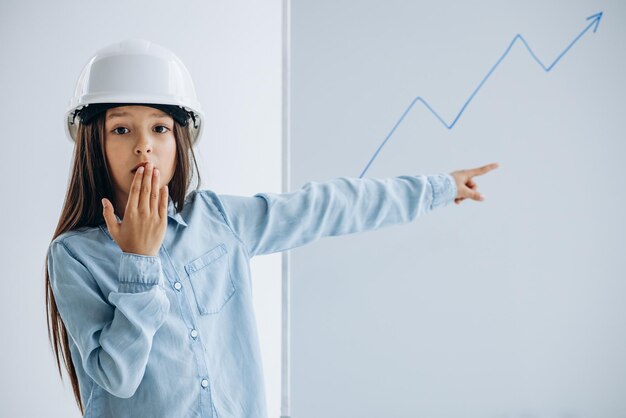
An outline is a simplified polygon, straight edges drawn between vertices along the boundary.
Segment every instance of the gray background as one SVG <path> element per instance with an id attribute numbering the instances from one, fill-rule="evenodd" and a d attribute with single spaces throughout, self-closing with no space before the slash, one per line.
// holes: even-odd
<path id="1" fill-rule="evenodd" d="M 67 375 L 60 380 L 47 334 L 44 289 L 44 257 L 59 217 L 69 177 L 73 146 L 63 131 L 64 113 L 81 70 L 96 50 L 114 42 L 133 37 L 144 38 L 170 48 L 185 64 L 193 77 L 198 97 L 208 119 L 196 152 L 204 187 L 222 193 L 249 195 L 262 191 L 281 192 L 282 51 L 281 0 L 247 1 L 152 0 L 103 2 L 73 0 L 51 1 L 0 0 L 0 118 L 2 129 L 0 137 L 0 178 L 2 231 L 0 235 L 0 315 L 2 319 L 0 367 L 0 417 L 79 417 Z M 281 375 L 281 254 L 252 258 L 254 305 L 259 332 L 270 418 L 280 415 Z"/>
<path id="2" fill-rule="evenodd" d="M 542 61 L 550 64 L 589 23 L 585 18 L 603 10 L 604 16 L 596 33 L 589 30 L 548 74 L 534 62 L 519 42 L 478 93 L 452 131 L 447 129 L 419 104 L 413 108 L 367 172 L 370 177 L 447 172 L 499 162 L 500 168 L 476 179 L 485 202 L 467 201 L 431 212 L 412 223 L 354 235 L 327 238 L 291 251 L 291 395 L 291 417 L 396 417 L 463 418 L 561 417 L 626 418 L 626 279 L 623 162 L 626 148 L 622 125 L 626 91 L 625 72 L 626 8 L 621 1 L 538 2 L 392 1 L 309 1 L 292 2 L 290 50 L 290 182 L 294 190 L 311 180 L 322 181 L 339 176 L 357 176 L 415 96 L 422 95 L 449 123 L 516 34 L 521 33 Z"/>

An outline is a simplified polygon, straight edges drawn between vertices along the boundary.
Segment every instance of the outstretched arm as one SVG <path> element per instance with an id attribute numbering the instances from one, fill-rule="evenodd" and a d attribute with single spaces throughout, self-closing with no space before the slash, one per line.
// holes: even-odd
<path id="1" fill-rule="evenodd" d="M 396 224 L 407 223 L 437 207 L 448 205 L 457 195 L 457 187 L 454 177 L 450 174 L 401 176 L 384 179 L 339 177 L 325 182 L 310 181 L 298 190 L 282 194 L 268 193 L 258 193 L 251 197 L 228 195 L 219 195 L 205 190 L 200 194 L 218 208 L 227 223 L 247 249 L 250 257 L 286 250 L 304 245 L 326 236 L 333 236 L 368 231 Z"/>

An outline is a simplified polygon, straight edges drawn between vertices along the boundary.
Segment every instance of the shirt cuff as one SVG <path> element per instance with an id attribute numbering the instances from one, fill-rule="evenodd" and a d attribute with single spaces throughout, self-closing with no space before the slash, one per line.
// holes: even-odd
<path id="1" fill-rule="evenodd" d="M 445 206 L 453 202 L 457 194 L 457 187 L 453 175 L 446 173 L 439 173 L 441 174 L 429 175 L 427 177 L 432 187 L 433 193 L 433 199 L 431 209 Z"/>
<path id="2" fill-rule="evenodd" d="M 152 286 L 161 284 L 164 281 L 161 279 L 162 273 L 161 259 L 157 256 L 150 256 L 132 253 L 122 252 L 119 268 L 119 285 L 118 292 L 127 293 L 135 293 L 149 290 Z"/>

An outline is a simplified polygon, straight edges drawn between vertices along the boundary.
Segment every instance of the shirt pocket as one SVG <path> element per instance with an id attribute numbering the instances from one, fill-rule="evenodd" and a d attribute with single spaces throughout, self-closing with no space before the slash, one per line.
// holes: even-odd
<path id="1" fill-rule="evenodd" d="M 198 309 L 201 315 L 217 314 L 231 298 L 235 292 L 235 287 L 230 274 L 229 255 L 224 244 L 220 244 L 183 266 L 189 278 Z"/>

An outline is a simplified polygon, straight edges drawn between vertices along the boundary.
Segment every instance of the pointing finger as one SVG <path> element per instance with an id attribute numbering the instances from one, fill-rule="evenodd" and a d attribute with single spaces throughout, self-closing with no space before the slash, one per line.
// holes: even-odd
<path id="1" fill-rule="evenodd" d="M 499 167 L 499 163 L 493 163 L 477 168 L 468 170 L 468 174 L 471 176 L 476 176 L 484 174 L 494 169 Z"/>

